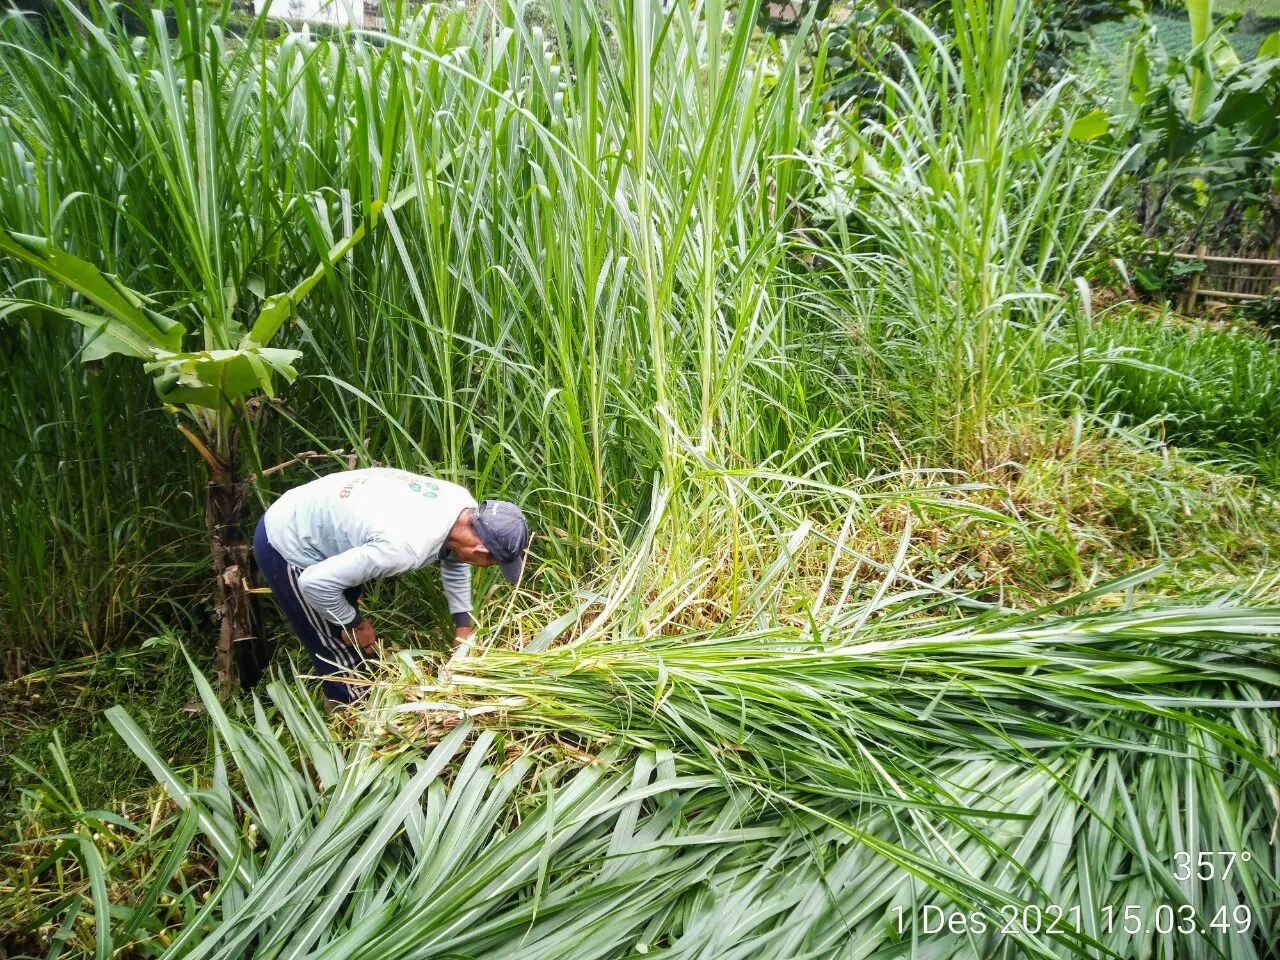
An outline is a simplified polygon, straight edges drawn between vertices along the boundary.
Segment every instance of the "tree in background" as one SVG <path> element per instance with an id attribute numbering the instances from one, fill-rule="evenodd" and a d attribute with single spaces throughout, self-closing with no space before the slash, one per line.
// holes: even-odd
<path id="1" fill-rule="evenodd" d="M 1136 147 L 1130 166 L 1140 183 L 1136 216 L 1145 237 L 1170 236 L 1184 230 L 1182 242 L 1191 247 L 1205 240 L 1211 247 L 1243 253 L 1260 252 L 1274 255 L 1280 230 L 1280 110 L 1280 33 L 1266 38 L 1254 59 L 1243 63 L 1225 38 L 1237 17 L 1214 23 L 1210 0 L 1187 0 L 1193 48 L 1184 55 L 1173 54 L 1164 46 L 1154 23 L 1147 18 L 1127 49 L 1120 94 L 1115 97 L 1111 109 L 1118 118 L 1118 138 Z"/>

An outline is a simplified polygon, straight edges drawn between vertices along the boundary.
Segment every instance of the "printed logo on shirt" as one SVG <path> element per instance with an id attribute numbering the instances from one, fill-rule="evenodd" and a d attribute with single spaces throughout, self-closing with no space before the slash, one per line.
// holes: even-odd
<path id="1" fill-rule="evenodd" d="M 368 478 L 357 478 L 348 481 L 339 491 L 338 496 L 341 500 L 349 498 L 353 490 L 357 485 L 361 485 L 368 482 Z"/>
<path id="2" fill-rule="evenodd" d="M 437 498 L 440 485 L 432 481 L 426 481 L 421 483 L 417 481 L 411 481 L 408 485 L 411 491 L 419 493 L 427 499 L 433 499 Z"/>

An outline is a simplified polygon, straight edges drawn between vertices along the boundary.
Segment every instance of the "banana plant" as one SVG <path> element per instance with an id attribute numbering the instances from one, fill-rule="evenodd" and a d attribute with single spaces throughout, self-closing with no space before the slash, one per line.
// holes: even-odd
<path id="1" fill-rule="evenodd" d="M 47 238 L 0 230 L 0 253 L 11 256 L 77 295 L 82 306 L 64 306 L 10 297 L 0 298 L 0 315 L 23 311 L 59 317 L 83 326 L 89 333 L 79 356 L 84 363 L 119 354 L 141 360 L 164 404 L 176 410 L 185 408 L 199 433 L 179 421 L 178 427 L 208 467 L 210 479 L 206 500 L 206 524 L 215 579 L 215 608 L 219 622 L 218 671 L 223 690 L 230 689 L 237 672 L 245 685 L 255 683 L 269 654 L 258 628 L 250 591 L 252 555 L 243 532 L 247 482 L 239 477 L 235 449 L 236 424 L 245 416 L 247 406 L 256 396 L 274 397 L 276 379 L 293 382 L 301 352 L 267 345 L 310 290 L 366 235 L 364 223 L 325 254 L 320 264 L 291 290 L 266 298 L 250 329 L 241 328 L 234 344 L 224 349 L 185 349 L 188 331 L 182 323 L 160 311 L 156 300 L 132 289 L 86 260 L 58 248 Z M 385 205 L 374 201 L 370 220 L 375 222 Z M 409 198 L 407 194 L 391 204 L 393 208 Z"/>
<path id="2" fill-rule="evenodd" d="M 340 41 L 319 46 L 303 35 L 270 36 L 263 15 L 232 34 L 228 4 L 159 3 L 140 21 L 126 26 L 115 7 L 58 0 L 46 33 L 10 21 L 22 39 L 2 69 L 22 102 L 3 112 L 4 132 L 22 168 L 9 164 L 7 188 L 0 196 L 0 275 L 7 280 L 0 315 L 36 314 L 81 325 L 80 360 L 127 357 L 141 363 L 208 473 L 205 520 L 213 569 L 220 686 L 255 682 L 268 656 L 253 611 L 251 552 L 243 531 L 250 487 L 238 452 L 279 387 L 295 379 L 300 352 L 277 343 L 281 329 L 315 286 L 338 287 L 348 280 L 334 269 L 380 220 L 412 195 L 395 195 L 396 124 L 374 117 L 337 120 L 323 99 L 300 100 L 287 92 L 341 83 L 378 86 L 393 51 L 350 50 Z M 284 290 L 269 297 L 271 278 Z"/>

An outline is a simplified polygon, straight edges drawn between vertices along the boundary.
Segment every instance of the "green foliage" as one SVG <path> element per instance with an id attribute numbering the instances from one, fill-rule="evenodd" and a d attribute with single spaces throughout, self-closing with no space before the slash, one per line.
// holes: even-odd
<path id="1" fill-rule="evenodd" d="M 1137 217 L 1147 234 L 1190 234 L 1192 244 L 1210 229 L 1214 246 L 1269 247 L 1280 228 L 1280 212 L 1274 203 L 1277 147 L 1280 143 L 1280 120 L 1274 106 L 1280 93 L 1280 49 L 1266 41 L 1254 59 L 1243 63 L 1223 37 L 1231 22 L 1212 23 L 1210 3 L 1187 4 L 1191 15 L 1191 49 L 1184 54 L 1175 54 L 1165 46 L 1153 20 L 1146 20 L 1121 58 L 1118 89 L 1110 109 L 1122 119 L 1117 125 L 1117 141 L 1136 145 L 1131 162 L 1141 187 Z"/>
<path id="2" fill-rule="evenodd" d="M 229 714 L 197 675 L 218 747 L 213 777 L 196 782 L 172 769 L 124 708 L 110 710 L 111 723 L 162 784 L 179 812 L 152 830 L 161 862 L 106 916 L 92 895 L 111 875 L 91 867 L 70 908 L 93 922 L 66 924 L 78 948 L 169 956 L 430 956 L 611 958 L 664 950 L 673 955 L 841 956 L 854 941 L 908 957 L 923 904 L 983 915 L 993 927 L 976 941 L 990 947 L 1009 910 L 1077 902 L 1094 920 L 1012 933 L 1021 950 L 1064 957 L 1157 944 L 1156 904 L 1189 904 L 1208 932 L 1187 942 L 1243 960 L 1274 938 L 1264 897 L 1274 865 L 1267 818 L 1249 813 L 1266 802 L 1274 770 L 1256 746 L 1276 734 L 1265 694 L 1278 680 L 1268 643 L 1280 630 L 1271 592 L 1117 608 L 1107 600 L 1142 583 L 1142 574 L 1028 615 L 991 610 L 977 619 L 944 614 L 945 586 L 848 602 L 858 569 L 838 573 L 846 538 L 807 521 L 772 538 L 778 558 L 741 586 L 775 603 L 743 606 L 741 619 L 696 613 L 707 582 L 704 558 L 677 572 L 646 536 L 586 612 L 557 619 L 528 648 L 455 658 L 442 673 L 410 654 L 399 661 L 403 679 L 378 692 L 365 713 L 332 731 L 300 685 L 273 683 L 266 702 Z M 1228 875 L 1172 880 L 1183 849 L 1248 851 Z M 1149 921 L 1139 937 L 1102 924 L 1106 904 L 1134 903 Z M 1245 905 L 1251 934 L 1208 927 L 1218 903 Z M 137 823 L 53 854 L 87 863 Z M 519 611 L 497 628 L 527 635 L 526 616 L 542 626 L 544 610 Z M 796 577 L 824 579 L 828 588 L 798 597 L 788 586 Z M 832 558 L 827 571 L 804 572 L 811 543 Z M 733 486 L 765 492 L 757 478 L 736 478 Z M 941 955 L 967 956 L 959 942 Z"/>
<path id="3" fill-rule="evenodd" d="M 812 214 L 827 230 L 817 246 L 832 275 L 852 337 L 865 352 L 869 384 L 886 381 L 901 394 L 885 404 L 905 435 L 941 444 L 954 458 L 983 448 L 995 414 L 1029 384 L 1022 365 L 1035 363 L 1035 347 L 1062 319 L 1075 292 L 1074 279 L 1107 217 L 1104 203 L 1113 178 L 1115 158 L 1094 146 L 1098 116 L 1080 108 L 1065 81 L 1029 104 L 1019 94 L 1031 64 L 1027 50 L 1004 39 L 1030 29 L 1028 6 L 1011 2 L 992 8 L 990 22 L 968 6 L 955 9 L 954 48 L 916 21 L 914 27 L 920 54 L 882 69 L 883 116 L 862 118 L 833 115 L 815 139 L 814 170 L 824 189 L 811 203 Z"/>
<path id="4" fill-rule="evenodd" d="M 105 276 L 90 263 L 56 249 L 44 238 L 0 232 L 0 251 L 10 255 L 96 304 L 109 315 L 96 317 L 81 311 L 67 311 L 66 315 L 91 331 L 82 354 L 84 360 L 94 360 L 117 353 L 140 358 L 152 358 L 160 351 L 171 352 L 179 349 L 185 330 L 178 322 L 155 314 L 141 296 L 125 287 L 113 277 Z M 2 304 L 7 313 L 22 304 L 5 300 Z"/>
<path id="5" fill-rule="evenodd" d="M 207 722 L 177 715 L 178 682 L 118 690 L 110 750 L 97 712 L 54 742 L 36 730 L 20 741 L 26 820 L 12 910 L 46 954 L 335 957 L 918 956 L 922 936 L 897 927 L 895 908 L 956 907 L 1000 925 L 1002 909 L 1074 903 L 1093 912 L 1080 929 L 929 941 L 939 957 L 1158 953 L 1168 939 L 1099 927 L 1105 905 L 1192 907 L 1208 929 L 1189 949 L 1244 960 L 1275 952 L 1273 811 L 1278 591 L 1262 570 L 1278 538 L 1272 494 L 1243 477 L 1181 458 L 1151 436 L 1177 431 L 1263 475 L 1274 450 L 1275 351 L 1264 341 L 1097 316 L 1085 275 L 1100 260 L 1124 127 L 1040 65 L 1040 7 L 1020 1 L 954 3 L 929 24 L 899 12 L 855 20 L 871 51 L 901 41 L 903 55 L 862 65 L 878 103 L 841 114 L 821 58 L 859 55 L 809 21 L 779 40 L 724 5 L 565 3 L 527 7 L 388 6 L 386 35 L 230 32 L 221 11 L 181 3 L 132 38 L 108 10 L 71 18 L 51 40 L 11 21 L 0 73 L 20 81 L 3 130 L 4 281 L 15 304 L 0 321 L 13 427 L 0 432 L 7 492 L 0 505 L 12 660 L 54 647 L 60 621 L 99 648 L 162 618 L 203 644 L 208 634 L 195 484 L 148 383 L 157 374 L 198 425 L 258 470 L 303 448 L 434 472 L 522 502 L 538 526 L 531 574 L 514 595 L 481 575 L 482 629 L 454 660 L 428 654 L 440 605 L 421 575 L 379 589 L 380 635 L 399 644 L 361 712 L 326 719 L 302 680 L 225 707 L 195 672 Z M 1178 850 L 1250 851 L 1231 877 L 1172 879 Z M 1250 910 L 1248 934 L 1208 927 L 1219 903 Z M 124 743 L 167 795 L 140 803 Z M 296 466 L 251 484 L 260 502 L 306 475 Z M 273 349 L 301 352 L 295 380 L 270 374 Z M 215 740 L 208 763 L 193 763 L 193 724 Z M 1244 79 L 1232 81 L 1246 126 L 1258 105 Z M 222 402 L 272 387 L 270 402 Z"/>
<path id="6" fill-rule="evenodd" d="M 1155 27 L 1165 49 L 1175 55 L 1184 55 L 1192 48 L 1190 23 L 1182 3 L 1171 3 L 1163 5 L 1156 4 L 1149 15 L 1151 25 Z M 1262 45 L 1280 24 L 1280 16 L 1252 22 L 1247 20 L 1239 22 L 1225 37 L 1241 60 L 1250 60 L 1257 56 Z M 1104 64 L 1114 64 L 1123 58 L 1125 48 L 1131 39 L 1134 22 L 1100 24 L 1090 32 L 1089 45 L 1102 59 Z M 1238 12 L 1226 9 L 1232 5 L 1220 3 L 1214 5 L 1220 15 Z"/>
<path id="7" fill-rule="evenodd" d="M 0 300 L 0 312 L 11 315 L 23 310 L 45 311 L 77 322 L 88 331 L 80 352 L 82 362 L 91 362 L 117 353 L 147 361 L 144 369 L 154 374 L 157 392 L 165 402 L 190 404 L 217 410 L 232 406 L 257 389 L 272 395 L 271 375 L 276 372 L 291 381 L 297 375 L 291 365 L 301 354 L 297 351 L 264 348 L 251 338 L 234 349 L 183 353 L 180 348 L 186 331 L 177 321 L 159 315 L 147 305 L 151 302 L 85 261 L 52 247 L 46 239 L 0 231 L 0 249 L 106 311 L 106 317 L 70 307 L 45 306 L 31 301 Z"/>
<path id="8" fill-rule="evenodd" d="M 1122 414 L 1129 424 L 1157 423 L 1159 432 L 1170 444 L 1203 449 L 1241 465 L 1247 464 L 1274 482 L 1278 478 L 1275 439 L 1280 433 L 1280 348 L 1274 340 L 1245 328 L 1229 327 L 1221 331 L 1196 330 L 1167 318 L 1153 318 L 1144 312 L 1129 311 L 1086 327 L 1084 345 L 1088 370 L 1083 390 L 1091 406 L 1102 412 Z"/>
<path id="9" fill-rule="evenodd" d="M 4 30 L 12 38 L 0 67 L 21 93 L 0 127 L 0 209 L 6 228 L 0 232 L 0 268 L 7 286 L 0 308 L 5 325 L 67 318 L 82 328 L 70 356 L 94 364 L 118 353 L 142 361 L 162 402 L 187 416 L 180 428 L 210 470 L 206 507 L 208 548 L 218 573 L 250 566 L 236 551 L 243 506 L 240 460 L 244 424 L 274 393 L 273 380 L 293 381 L 300 351 L 266 345 L 298 305 L 387 210 L 385 188 L 375 197 L 368 163 L 357 185 L 365 200 L 359 227 L 347 220 L 335 242 L 325 206 L 301 202 L 311 216 L 295 217 L 285 184 L 294 183 L 293 165 L 277 165 L 270 177 L 273 130 L 262 93 L 265 64 L 256 57 L 265 16 L 253 21 L 245 37 L 229 44 L 223 30 L 231 7 L 180 4 L 171 16 L 159 6 L 139 25 L 114 5 L 85 12 L 68 0 L 59 0 L 57 22 L 37 23 L 13 13 L 5 17 Z M 265 297 L 266 281 L 281 260 L 277 219 L 306 222 L 328 238 L 322 246 L 293 224 L 292 236 L 306 236 L 306 261 L 322 263 L 285 282 L 286 293 Z M 214 617 L 226 623 L 219 669 L 227 683 L 233 677 L 231 635 L 245 640 L 257 634 L 248 604 L 227 602 L 225 578 L 218 580 Z M 25 420 L 18 444 L 30 448 L 43 425 Z M 10 592 L 10 617 L 24 620 L 21 586 Z M 246 178 L 243 163 L 255 148 L 265 160 Z M 32 488 L 31 473 L 19 460 L 15 484 Z M 5 519 L 19 538 L 30 519 Z M 287 103 L 280 100 L 274 119 L 287 122 Z M 191 337 L 177 317 L 194 318 Z M 25 413 L 39 403 L 18 398 Z M 145 29 L 137 44 L 130 30 Z"/>
<path id="10" fill-rule="evenodd" d="M 79 341 L 64 323 L 45 324 L 27 314 L 20 322 L 0 321 L 0 376 L 10 388 L 1 401 L 5 426 L 0 435 L 6 495 L 0 502 L 0 556 L 3 560 L 3 597 L 0 614 L 5 676 L 25 675 L 31 665 L 76 658 L 90 651 L 104 651 L 134 630 L 156 632 L 144 619 L 157 616 L 177 628 L 188 629 L 205 615 L 205 599 L 190 588 L 208 554 L 201 544 L 200 513 L 189 492 L 201 482 L 169 417 L 146 400 L 155 394 L 139 363 L 108 374 L 100 363 L 76 363 Z"/>
<path id="11" fill-rule="evenodd" d="M 96 259 L 94 280 L 152 292 L 152 312 L 194 323 L 217 343 L 157 362 L 153 371 L 189 399 L 211 402 L 221 373 L 234 393 L 263 383 L 255 338 L 307 353 L 299 379 L 275 402 L 206 426 L 241 436 L 240 452 L 257 469 L 308 447 L 450 475 L 484 492 L 521 498 L 544 530 L 545 570 L 586 563 L 645 514 L 655 471 L 680 476 L 686 440 L 748 464 L 772 461 L 837 477 L 923 453 L 938 463 L 965 462 L 998 410 L 1037 398 L 1047 347 L 1078 306 L 1073 278 L 1092 263 L 1115 158 L 1092 109 L 1064 86 L 1030 102 L 1013 95 L 1031 68 L 1026 50 L 1011 43 L 1005 57 L 975 30 L 962 49 L 897 17 L 881 23 L 927 53 L 875 66 L 890 91 L 883 116 L 824 116 L 825 88 L 804 85 L 804 36 L 785 49 L 674 16 L 652 37 L 641 21 L 627 21 L 635 44 L 658 43 L 671 57 L 606 46 L 604 11 L 576 4 L 550 8 L 559 39 L 554 48 L 512 8 L 472 20 L 441 8 L 395 22 L 398 53 L 344 36 L 225 39 L 210 12 L 189 8 L 175 37 L 127 39 L 109 17 L 81 45 L 41 40 L 9 23 L 19 47 L 3 61 L 25 92 L 4 128 L 23 171 L 60 157 L 35 186 L 0 191 L 8 227 L 62 237 L 61 255 Z M 201 482 L 163 433 L 165 418 L 115 356 L 75 371 L 94 330 L 58 331 L 26 308 L 3 319 L 15 430 L 0 434 L 8 482 L 28 495 L 3 502 L 7 637 L 42 650 L 98 647 L 137 628 L 139 614 L 188 595 L 205 562 L 188 493 Z M 127 82 L 171 57 L 196 73 L 171 89 L 189 113 L 218 110 L 227 137 L 201 153 L 187 124 L 164 125 L 163 85 Z M 5 279 L 43 309 L 90 309 L 8 257 Z M 435 590 L 418 577 L 397 591 L 406 629 L 431 621 Z M 707 80 L 690 52 L 711 41 L 725 65 Z M 393 197 L 385 223 L 355 244 L 379 197 Z M 1031 14 L 1017 4 L 1000 8 L 1013 38 Z M 106 99 L 81 62 L 96 65 L 120 95 Z M 220 94 L 193 98 L 194 80 L 217 76 Z M 261 501 L 302 472 L 255 485 Z M 57 232 L 45 224 L 35 192 L 59 212 Z M 183 601 L 183 617 L 202 623 L 206 607 Z M 360 108 L 340 124 L 330 101 Z M 208 168 L 204 182 L 163 172 Z"/>
<path id="12" fill-rule="evenodd" d="M 119 901 L 124 890 L 145 892 L 155 884 L 155 897 L 127 922 L 115 925 L 115 941 L 153 938 L 181 914 L 158 903 L 167 878 L 180 878 L 167 888 L 187 902 L 197 902 L 206 872 L 184 860 L 195 827 L 169 815 L 163 803 L 150 807 L 146 801 L 152 780 L 144 763 L 132 753 L 103 717 L 103 710 L 119 701 L 129 702 L 160 748 L 184 769 L 209 771 L 206 721 L 182 710 L 195 691 L 188 668 L 171 640 L 78 663 L 64 663 L 8 684 L 0 713 L 0 816 L 7 825 L 0 868 L 0 916 L 4 917 L 4 945 L 11 955 L 85 952 L 93 956 L 110 927 L 95 924 L 95 904 Z"/>
<path id="13" fill-rule="evenodd" d="M 1248 303 L 1240 312 L 1246 320 L 1252 322 L 1269 331 L 1280 329 L 1280 294 L 1274 293 L 1262 299 Z"/>
<path id="14" fill-rule="evenodd" d="M 1214 7 L 1219 14 L 1242 14 L 1251 13 L 1263 18 L 1280 18 L 1280 0 L 1216 0 Z"/>
<path id="15" fill-rule="evenodd" d="M 884 91 L 879 75 L 888 69 L 899 82 L 903 80 L 894 51 L 900 46 L 910 59 L 934 54 L 928 43 L 903 25 L 909 19 L 898 14 L 900 10 L 944 36 L 950 33 L 953 17 L 970 15 L 973 11 L 962 4 L 932 0 L 898 3 L 855 3 L 825 37 L 821 65 L 826 75 L 826 97 L 839 107 L 874 113 Z M 1090 41 L 1089 31 L 1103 24 L 1111 24 L 1144 14 L 1145 4 L 1139 0 L 1050 0 L 1027 5 L 1022 35 L 1027 63 L 1020 83 L 1029 95 L 1039 95 L 1070 73 L 1072 53 Z"/>
<path id="16" fill-rule="evenodd" d="M 1146 294 L 1161 294 L 1168 297 L 1182 289 L 1189 278 L 1204 271 L 1207 265 L 1202 261 L 1177 258 L 1169 254 L 1155 254 L 1144 258 L 1133 269 L 1133 281 L 1136 288 Z"/>
<path id="17" fill-rule="evenodd" d="M 803 165 L 794 157 L 811 124 L 814 92 L 802 89 L 800 50 L 751 49 L 751 23 L 715 38 L 726 65 L 710 87 L 692 55 L 705 34 L 702 20 L 628 20 L 629 43 L 616 52 L 606 39 L 606 10 L 574 3 L 550 8 L 559 39 L 553 49 L 515 6 L 478 13 L 416 7 L 392 23 L 398 42 L 379 46 L 340 34 L 321 43 L 303 35 L 228 37 L 211 10 L 184 5 L 173 36 L 152 24 L 146 37 L 132 38 L 108 15 L 80 41 L 47 40 L 9 22 L 16 48 L 2 63 L 26 94 L 9 115 L 2 156 L 22 159 L 0 198 L 8 229 L 59 238 L 59 248 L 150 297 L 207 341 L 153 366 L 171 400 L 209 402 L 219 387 L 239 392 L 273 370 L 258 341 L 305 353 L 297 382 L 275 401 L 194 418 L 215 454 L 235 449 L 255 471 L 301 449 L 334 450 L 449 476 L 491 495 L 525 496 L 530 512 L 566 536 L 543 544 L 558 560 L 590 554 L 644 510 L 655 468 L 670 470 L 677 434 L 700 436 L 754 463 L 791 448 L 810 466 L 826 461 L 852 470 L 864 455 L 836 439 L 849 414 L 828 369 L 827 316 L 793 250 L 791 196 L 804 192 Z M 75 416 L 58 422 L 58 447 L 40 444 L 54 431 L 50 380 L 77 376 L 66 370 L 93 332 L 73 329 L 59 342 L 41 314 L 24 310 L 1 321 L 7 336 L 25 348 L 41 339 L 36 381 L 14 393 L 27 415 L 20 436 L 2 435 L 4 469 L 25 489 L 57 488 L 69 511 L 91 517 L 102 495 L 58 475 L 57 465 L 96 439 Z M 119 460 L 151 473 L 137 489 L 181 490 L 193 472 L 130 420 L 120 439 Z M 103 381 L 128 384 L 103 404 L 104 417 L 164 422 L 116 357 L 106 357 Z M 54 630 L 38 615 L 42 580 L 24 576 L 16 547 L 8 616 L 39 637 Z M 4 282 L 47 306 L 90 309 L 4 257 Z M 12 520 L 15 540 L 58 541 L 61 520 L 34 511 Z M 164 503 L 153 519 L 186 532 L 197 526 L 190 502 Z M 154 530 L 131 550 L 137 564 L 173 546 Z M 260 500 L 303 477 L 301 468 L 255 487 Z M 198 547 L 186 545 L 187 565 L 152 573 L 187 576 L 203 562 Z M 117 568 L 104 563 L 85 575 L 106 593 Z M 188 121 L 194 114 L 222 133 L 204 140 Z M 377 212 L 381 225 L 352 249 L 349 242 Z M 107 530 L 86 531 L 93 558 Z M 426 622 L 431 609 L 418 599 L 410 618 Z M 25 173 L 60 157 L 39 179 Z M 673 54 L 648 57 L 646 43 Z M 270 289 L 296 293 L 268 301 Z"/>
<path id="18" fill-rule="evenodd" d="M 57 812 L 34 804 L 38 797 L 23 797 L 23 790 L 39 786 L 24 766 L 42 766 L 57 737 L 68 768 L 75 771 L 74 791 L 85 808 L 112 808 L 118 801 L 142 796 L 151 784 L 145 769 L 123 746 L 101 716 L 106 708 L 120 702 L 131 702 L 167 754 L 202 760 L 207 743 L 202 721 L 181 710 L 195 692 L 175 641 L 159 639 L 140 648 L 110 653 L 99 659 L 58 663 L 9 683 L 7 700 L 0 714 L 0 741 L 5 759 L 0 777 L 4 784 L 2 813 L 12 830 L 4 842 L 14 841 L 21 822 L 61 826 Z"/>
<path id="19" fill-rule="evenodd" d="M 133 45 L 115 10 L 101 10 L 103 29 L 70 4 L 61 4 L 61 29 L 48 36 L 12 17 L 8 25 L 24 42 L 6 61 L 6 71 L 23 89 L 23 102 L 9 112 L 6 181 L 17 185 L 30 158 L 67 157 L 27 190 L 10 190 L 5 199 L 6 221 L 40 229 L 46 236 L 0 233 L 0 250 L 79 297 L 69 304 L 6 300 L 0 305 L 8 314 L 28 307 L 68 318 L 88 328 L 80 359 L 90 362 L 117 353 L 145 360 L 165 401 L 226 411 L 256 389 L 271 394 L 273 373 L 292 380 L 298 351 L 265 349 L 266 338 L 241 340 L 235 295 L 246 277 L 224 267 L 225 245 L 242 239 L 232 226 L 255 207 L 243 184 L 231 180 L 240 151 L 257 131 L 259 119 L 246 102 L 223 99 L 219 72 L 233 76 L 253 67 L 250 43 L 224 59 L 213 26 L 221 19 L 198 4 L 187 8 L 178 42 L 186 69 L 178 76 L 163 14 L 153 23 L 152 44 Z M 185 325 L 156 309 L 158 302 L 86 259 L 59 248 L 65 236 L 81 244 L 102 229 L 99 214 L 93 233 L 62 217 L 56 227 L 40 214 L 74 187 L 88 195 L 76 211 L 116 197 L 103 189 L 115 168 L 129 179 L 112 185 L 127 196 L 149 188 L 176 226 L 180 245 L 163 253 L 191 255 L 180 267 L 185 296 L 180 301 L 198 316 L 201 350 L 184 352 Z M 134 274 L 126 252 L 86 249 L 84 254 Z M 142 170 L 130 169 L 130 151 L 147 158 Z M 124 129 L 137 131 L 137 144 L 121 144 Z M 13 287 L 31 287 L 30 281 L 10 276 Z M 78 44 L 64 42 L 74 32 L 85 38 Z M 296 303 L 298 291 L 283 302 Z"/>

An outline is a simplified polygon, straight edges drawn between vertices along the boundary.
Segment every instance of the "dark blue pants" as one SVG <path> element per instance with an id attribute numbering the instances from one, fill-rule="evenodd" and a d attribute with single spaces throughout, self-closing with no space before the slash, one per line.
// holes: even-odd
<path id="1" fill-rule="evenodd" d="M 365 658 L 359 645 L 345 637 L 342 627 L 327 620 L 306 602 L 298 586 L 298 576 L 303 570 L 290 564 L 268 541 L 264 520 L 260 518 L 255 531 L 253 549 L 255 561 L 261 576 L 311 656 L 315 673 L 324 677 L 359 674 Z M 325 697 L 348 704 L 356 695 L 346 683 L 325 678 L 323 685 Z M 347 590 L 344 594 L 349 603 L 356 605 L 361 592 L 359 586 Z"/>

